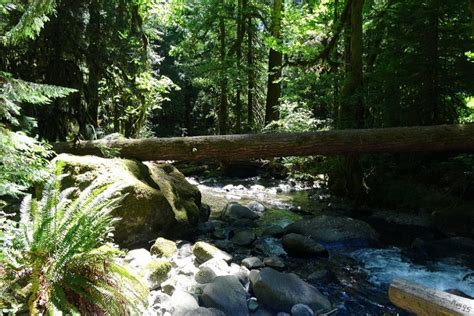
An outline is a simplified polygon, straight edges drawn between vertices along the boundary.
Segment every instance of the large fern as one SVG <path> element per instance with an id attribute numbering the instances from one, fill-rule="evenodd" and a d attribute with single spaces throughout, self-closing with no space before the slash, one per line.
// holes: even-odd
<path id="1" fill-rule="evenodd" d="M 29 196 L 24 199 L 21 207 L 19 224 L 4 218 L 0 223 L 0 308 L 10 308 L 10 311 L 28 309 L 30 314 L 34 315 L 59 311 L 70 314 L 98 314 L 123 315 L 134 309 L 137 314 L 146 303 L 147 290 L 138 279 L 119 263 L 120 250 L 109 242 L 113 229 L 113 224 L 118 220 L 112 216 L 111 212 L 120 200 L 120 184 L 104 185 L 104 179 L 98 179 L 89 187 L 80 193 L 77 198 L 71 198 L 75 193 L 75 188 L 60 191 L 61 177 L 58 172 L 56 177 L 46 185 L 42 198 L 38 201 Z"/>

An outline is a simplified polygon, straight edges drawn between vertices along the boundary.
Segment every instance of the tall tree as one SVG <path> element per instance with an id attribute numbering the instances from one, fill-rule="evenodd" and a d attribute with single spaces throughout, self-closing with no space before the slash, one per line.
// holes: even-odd
<path id="1" fill-rule="evenodd" d="M 281 82 L 282 76 L 283 54 L 279 51 L 272 47 L 271 47 L 269 52 L 268 71 L 267 93 L 265 110 L 265 123 L 267 124 L 279 118 L 278 106 L 282 91 L 282 86 Z M 273 39 L 277 41 L 281 41 L 281 27 L 283 7 L 283 0 L 274 0 L 273 3 L 270 33 Z"/>
<path id="2" fill-rule="evenodd" d="M 221 5 L 221 10 L 219 16 L 219 40 L 220 62 L 220 84 L 220 101 L 218 111 L 218 128 L 219 134 L 226 134 L 228 131 L 228 89 L 227 56 L 226 49 L 227 51 L 226 40 L 225 9 L 225 1 L 223 1 Z"/>
<path id="3" fill-rule="evenodd" d="M 344 84 L 341 93 L 341 103 L 339 109 L 337 127 L 340 129 L 355 129 L 364 127 L 363 78 L 363 33 L 362 29 L 364 0 L 352 0 L 350 11 L 350 23 L 346 23 L 346 27 L 350 25 L 350 31 L 346 34 L 345 54 L 346 64 L 345 68 L 346 76 Z M 331 183 L 337 190 L 358 200 L 364 196 L 366 191 L 364 182 L 363 175 L 358 156 L 354 155 L 351 155 L 341 158 L 338 173 Z"/>

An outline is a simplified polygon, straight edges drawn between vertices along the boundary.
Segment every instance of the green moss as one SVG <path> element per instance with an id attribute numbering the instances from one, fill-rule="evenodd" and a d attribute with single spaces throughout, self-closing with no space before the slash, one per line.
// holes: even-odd
<path id="1" fill-rule="evenodd" d="M 196 242 L 194 246 L 193 247 L 193 254 L 195 255 L 198 262 L 202 263 L 214 258 L 219 258 L 227 261 L 231 259 L 231 256 L 218 248 L 212 245 L 205 242 L 199 241 L 201 242 Z"/>
<path id="2" fill-rule="evenodd" d="M 151 254 L 156 255 L 160 257 L 172 257 L 175 252 L 176 254 L 177 248 L 175 242 L 159 237 L 155 242 L 153 246 L 152 246 L 150 250 Z"/>
<path id="3" fill-rule="evenodd" d="M 256 233 L 260 234 L 267 228 L 274 225 L 284 226 L 288 224 L 296 221 L 302 218 L 301 216 L 292 212 L 288 210 L 282 209 L 269 209 L 256 221 L 257 225 Z"/>
<path id="4" fill-rule="evenodd" d="M 148 275 L 150 279 L 151 280 L 155 283 L 160 283 L 166 280 L 168 276 L 168 273 L 171 271 L 172 267 L 171 263 L 167 260 L 161 259 L 155 259 L 147 264 L 143 269 L 144 269 L 143 273 L 144 275 Z"/>

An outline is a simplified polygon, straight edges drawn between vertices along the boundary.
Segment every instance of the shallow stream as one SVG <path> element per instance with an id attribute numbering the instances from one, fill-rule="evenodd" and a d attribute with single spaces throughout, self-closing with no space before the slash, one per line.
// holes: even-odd
<path id="1" fill-rule="evenodd" d="M 430 261 L 412 260 L 403 247 L 397 247 L 387 244 L 374 248 L 356 241 L 349 244 L 327 245 L 331 254 L 327 264 L 330 268 L 330 277 L 317 281 L 311 282 L 338 307 L 331 315 L 404 315 L 409 314 L 392 305 L 388 299 L 388 286 L 393 279 L 400 278 L 439 290 L 455 290 L 474 297 L 474 270 L 467 267 L 459 258 L 453 257 Z M 211 206 L 212 216 L 216 216 L 226 203 L 233 201 L 245 204 L 251 201 L 256 201 L 266 206 L 268 212 L 274 212 L 270 218 L 273 224 L 286 225 L 300 218 L 324 213 L 350 216 L 350 208 L 342 202 L 331 198 L 323 188 L 322 183 L 303 184 L 292 181 L 264 180 L 258 177 L 244 179 L 228 178 L 187 178 L 191 182 L 198 186 L 203 196 L 203 202 Z M 269 240 L 270 247 L 274 247 L 275 253 L 285 257 L 286 261 L 293 261 L 289 266 L 293 267 L 305 264 L 301 260 L 286 257 L 277 241 Z M 294 272 L 298 273 L 297 267 Z"/>

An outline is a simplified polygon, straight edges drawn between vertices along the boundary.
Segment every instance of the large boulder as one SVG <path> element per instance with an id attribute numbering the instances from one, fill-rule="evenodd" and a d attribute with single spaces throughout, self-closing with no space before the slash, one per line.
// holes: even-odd
<path id="1" fill-rule="evenodd" d="M 248 316 L 247 299 L 247 294 L 245 289 L 242 285 L 237 277 L 233 275 L 228 275 L 226 276 L 218 276 L 204 288 L 202 299 L 205 307 L 217 308 L 222 311 L 227 315 L 242 316 Z"/>
<path id="2" fill-rule="evenodd" d="M 304 235 L 324 244 L 336 243 L 354 240 L 361 240 L 369 242 L 375 242 L 378 238 L 377 232 L 368 224 L 360 220 L 354 219 L 347 217 L 343 217 L 324 215 L 322 215 L 307 219 L 300 220 L 291 224 L 286 227 L 286 233 L 294 233 Z"/>
<path id="3" fill-rule="evenodd" d="M 293 255 L 305 257 L 306 256 L 327 256 L 327 250 L 320 244 L 315 241 L 311 238 L 303 235 L 292 233 L 285 235 L 282 239 L 282 244 L 286 252 Z"/>
<path id="4" fill-rule="evenodd" d="M 251 271 L 250 278 L 252 289 L 259 302 L 263 303 L 268 308 L 277 311 L 291 312 L 292 307 L 296 304 L 303 304 L 308 305 L 312 310 L 331 309 L 331 304 L 328 299 L 324 296 L 315 288 L 300 279 L 297 275 L 290 273 L 282 273 L 270 268 L 264 268 L 259 272 L 255 270 Z"/>
<path id="5" fill-rule="evenodd" d="M 64 187 L 77 187 L 82 190 L 100 176 L 110 183 L 120 182 L 124 184 L 122 191 L 126 196 L 114 212 L 115 216 L 123 219 L 116 224 L 115 240 L 119 245 L 128 248 L 143 245 L 159 236 L 174 238 L 181 238 L 191 235 L 198 223 L 207 220 L 208 214 L 205 209 L 201 207 L 201 196 L 199 190 L 188 182 L 184 176 L 175 168 L 168 164 L 160 164 L 121 159 L 109 159 L 92 156 L 75 156 L 67 154 L 61 154 L 54 159 L 52 163 L 62 163 L 64 172 L 67 176 L 62 183 Z"/>

